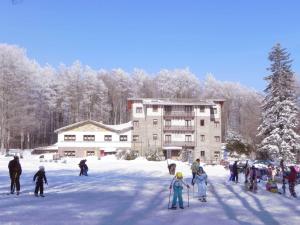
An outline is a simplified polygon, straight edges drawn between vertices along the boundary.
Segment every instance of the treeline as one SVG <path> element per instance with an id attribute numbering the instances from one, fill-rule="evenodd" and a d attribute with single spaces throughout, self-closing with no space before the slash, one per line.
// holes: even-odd
<path id="1" fill-rule="evenodd" d="M 250 143 L 254 146 L 256 142 L 257 129 L 261 112 L 260 107 L 263 95 L 255 90 L 241 85 L 238 83 L 218 81 L 210 74 L 202 81 L 188 69 L 162 70 L 155 74 L 149 74 L 144 70 L 136 69 L 129 73 L 121 69 L 105 70 L 95 70 L 77 61 L 69 66 L 64 65 L 54 68 L 49 65 L 41 66 L 35 61 L 28 58 L 24 49 L 12 45 L 0 44 L 0 143 L 1 149 L 14 148 L 32 148 L 56 143 L 56 137 L 54 130 L 66 125 L 83 120 L 90 119 L 111 124 L 117 124 L 126 122 L 131 119 L 127 107 L 127 98 L 131 97 L 164 98 L 223 98 L 227 100 L 225 107 L 226 131 L 233 131 L 240 134 Z"/>

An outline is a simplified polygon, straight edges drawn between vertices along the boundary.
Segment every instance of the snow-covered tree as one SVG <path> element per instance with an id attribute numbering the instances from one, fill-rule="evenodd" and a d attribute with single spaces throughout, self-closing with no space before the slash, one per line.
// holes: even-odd
<path id="1" fill-rule="evenodd" d="M 300 144 L 299 143 L 300 139 L 299 135 L 295 132 L 298 123 L 299 116 L 298 108 L 296 103 L 295 84 L 295 76 L 291 68 L 291 63 L 290 56 L 286 51 L 286 49 L 282 48 L 280 44 L 276 44 L 272 49 L 269 55 L 269 59 L 271 63 L 269 70 L 271 74 L 264 78 L 268 83 L 265 91 L 266 95 L 263 101 L 262 110 L 262 122 L 258 129 L 259 133 L 257 134 L 263 138 L 259 148 L 259 152 L 266 153 L 272 159 L 282 159 L 289 162 L 295 162 L 295 151 L 300 148 Z"/>

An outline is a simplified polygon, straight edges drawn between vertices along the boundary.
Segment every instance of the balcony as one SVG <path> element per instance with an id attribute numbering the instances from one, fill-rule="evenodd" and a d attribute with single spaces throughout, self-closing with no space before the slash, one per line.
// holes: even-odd
<path id="1" fill-rule="evenodd" d="M 195 116 L 195 115 L 194 111 L 164 111 L 164 118 L 175 118 L 173 117 L 177 118 L 175 117 L 188 118 L 194 118 Z"/>
<path id="2" fill-rule="evenodd" d="M 195 131 L 195 127 L 193 126 L 164 126 L 163 130 L 165 131 L 163 132 L 169 132 L 180 131 L 193 132 Z"/>
<path id="3" fill-rule="evenodd" d="M 187 142 L 183 141 L 165 141 L 164 144 L 165 148 L 167 146 L 171 146 L 186 147 L 193 147 L 195 146 L 195 142 L 193 141 L 185 141 Z"/>

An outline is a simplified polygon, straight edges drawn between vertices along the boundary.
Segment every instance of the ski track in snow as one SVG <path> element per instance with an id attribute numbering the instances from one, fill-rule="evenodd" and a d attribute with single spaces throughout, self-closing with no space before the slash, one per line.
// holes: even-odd
<path id="1" fill-rule="evenodd" d="M 41 163 L 37 157 L 29 157 L 20 160 L 23 170 L 21 178 L 21 196 L 7 195 L 9 191 L 9 180 L 7 166 L 10 158 L 0 157 L 0 225 L 48 225 L 68 224 L 109 225 L 165 225 L 169 224 L 176 225 L 220 224 L 229 225 L 298 225 L 300 220 L 300 212 L 299 199 L 294 199 L 265 191 L 261 183 L 257 194 L 245 190 L 243 183 L 235 184 L 227 182 L 228 178 L 228 172 L 220 166 L 205 166 L 209 181 L 207 196 L 208 202 L 200 202 L 193 194 L 193 186 L 190 190 L 190 200 L 189 207 L 187 207 L 187 192 L 185 188 L 183 194 L 185 209 L 168 210 L 169 186 L 172 176 L 168 174 L 166 162 L 150 162 L 143 160 L 125 161 L 109 159 L 103 160 L 88 159 L 89 177 L 79 177 L 78 159 L 68 159 L 66 163 L 45 162 Z M 45 185 L 45 198 L 35 197 L 33 193 L 35 185 L 31 180 L 39 165 L 45 165 L 49 186 Z M 191 182 L 191 174 L 189 166 L 177 161 L 177 171 L 183 171 L 187 183 Z M 196 196 L 197 189 L 195 185 L 194 190 Z M 297 192 L 299 196 L 299 186 Z"/>

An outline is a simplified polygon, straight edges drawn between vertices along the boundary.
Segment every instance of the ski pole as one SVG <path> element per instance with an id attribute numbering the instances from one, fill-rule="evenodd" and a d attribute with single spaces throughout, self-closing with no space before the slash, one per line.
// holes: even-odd
<path id="1" fill-rule="evenodd" d="M 189 186 L 188 188 L 188 208 L 189 206 Z"/>
<path id="2" fill-rule="evenodd" d="M 170 209 L 170 201 L 171 193 L 172 189 L 170 188 L 169 196 L 168 209 Z"/>

